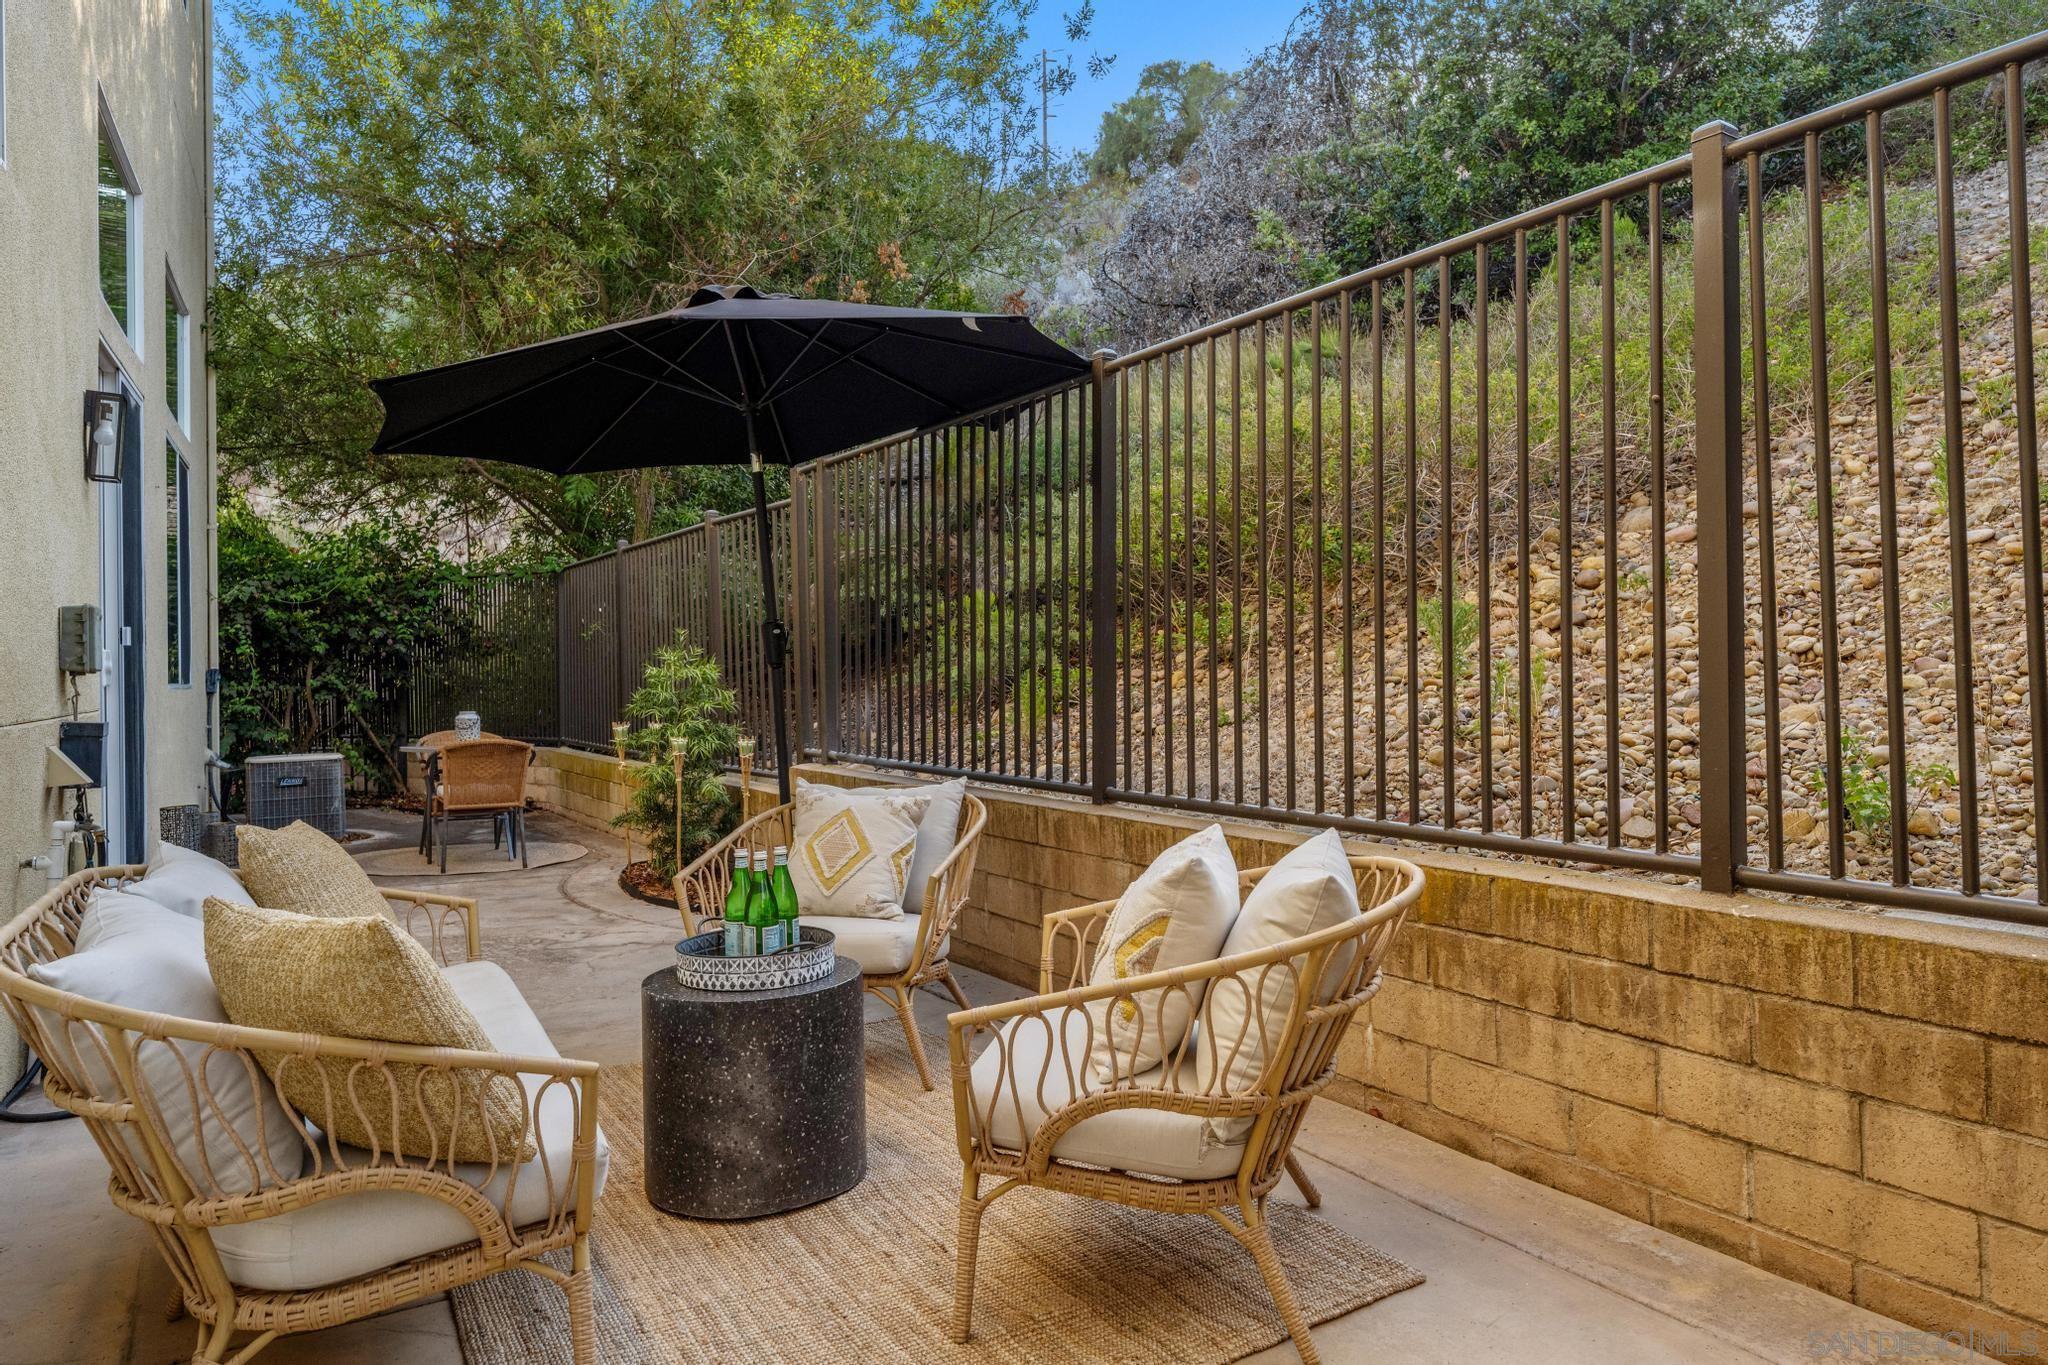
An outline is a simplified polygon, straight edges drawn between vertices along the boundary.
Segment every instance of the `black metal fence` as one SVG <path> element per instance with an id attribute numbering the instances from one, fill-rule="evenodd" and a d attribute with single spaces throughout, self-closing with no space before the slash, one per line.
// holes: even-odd
<path id="1" fill-rule="evenodd" d="M 2028 129 L 2044 116 L 2021 76 L 2048 48 L 2044 34 L 1756 135 L 1703 127 L 1685 156 L 1126 357 L 1100 356 L 1092 378 L 941 428 L 894 438 L 802 469 L 775 515 L 800 751 L 1130 801 L 1685 876 L 1711 889 L 1762 887 L 2048 923 L 2037 837 L 2048 819 L 2044 620 L 2030 220 L 2048 164 L 2030 162 Z M 600 747 L 646 657 L 680 629 L 718 657 L 756 734 L 768 732 L 752 522 L 742 514 L 574 566 L 556 587 L 556 735 Z"/>

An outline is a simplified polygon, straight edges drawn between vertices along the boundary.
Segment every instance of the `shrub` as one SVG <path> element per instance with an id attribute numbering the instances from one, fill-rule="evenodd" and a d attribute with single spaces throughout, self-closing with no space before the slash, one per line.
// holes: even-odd
<path id="1" fill-rule="evenodd" d="M 626 739 L 627 750 L 650 761 L 639 775 L 629 807 L 612 822 L 641 832 L 657 875 L 668 879 L 732 828 L 736 806 L 722 778 L 725 759 L 736 750 L 735 694 L 722 683 L 716 663 L 679 633 L 675 641 L 657 651 L 646 667 L 642 682 L 627 704 L 625 717 L 636 725 Z"/>

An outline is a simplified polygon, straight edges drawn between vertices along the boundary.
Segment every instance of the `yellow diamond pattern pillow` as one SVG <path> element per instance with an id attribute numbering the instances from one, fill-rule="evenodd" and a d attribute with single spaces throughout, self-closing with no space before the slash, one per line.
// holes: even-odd
<path id="1" fill-rule="evenodd" d="M 388 914 L 387 903 L 360 865 L 328 835 L 301 820 L 275 831 L 249 824 L 237 827 L 238 872 L 251 900 L 264 907 L 318 917 L 359 917 Z"/>
<path id="2" fill-rule="evenodd" d="M 1238 913 L 1236 865 L 1220 826 L 1213 824 L 1168 849 L 1124 891 L 1104 928 L 1090 976 L 1091 985 L 1126 980 L 1150 973 L 1208 961 L 1217 957 Z M 1099 1079 L 1106 1083 L 1129 1079 L 1155 1067 L 1181 1045 L 1201 1000 L 1201 986 L 1155 990 L 1089 1006 L 1096 1030 L 1091 1052 Z"/>
<path id="3" fill-rule="evenodd" d="M 789 870 L 802 915 L 895 919 L 903 917 L 903 903 L 919 825 L 932 798 L 919 790 L 861 792 L 799 782 L 795 795 L 793 849 Z"/>
<path id="4" fill-rule="evenodd" d="M 204 954 L 227 1019 L 238 1025 L 297 1033 L 493 1052 L 493 1043 L 418 942 L 383 915 L 352 918 L 303 915 L 211 899 L 205 902 Z M 344 1143 L 424 1159 L 524 1164 L 536 1151 L 525 1125 L 525 1092 L 514 1076 L 396 1062 L 379 1069 L 352 1058 L 279 1054 L 257 1054 L 282 1096 L 295 1110 Z"/>

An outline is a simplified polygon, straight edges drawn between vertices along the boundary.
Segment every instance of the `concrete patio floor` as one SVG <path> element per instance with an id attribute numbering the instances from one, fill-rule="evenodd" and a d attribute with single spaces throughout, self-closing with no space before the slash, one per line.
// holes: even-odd
<path id="1" fill-rule="evenodd" d="M 1954 1350 L 1918 1349 L 1899 1324 L 1435 1144 L 1355 1111 L 1325 1101 L 1316 1105 L 1299 1148 L 1324 1197 L 1322 1217 L 1425 1272 L 1428 1283 L 1314 1329 L 1326 1362 L 1516 1360 L 1524 1365 L 1677 1362 L 1958 1359 Z M 192 1324 L 165 1320 L 172 1282 L 141 1226 L 108 1203 L 104 1162 L 75 1123 L 0 1126 L 0 1169 L 7 1171 L 0 1251 L 0 1361 L 25 1365 L 164 1365 L 190 1353 Z M 681 929 L 673 912 L 631 899 L 616 886 L 622 850 L 611 836 L 546 814 L 530 819 L 531 836 L 585 844 L 588 857 L 544 869 L 390 882 L 477 896 L 483 906 L 485 951 L 519 982 L 563 1054 L 616 1064 L 639 1062 L 638 981 L 665 962 Z M 273 1344 L 259 1359 L 283 1365 L 391 1362 L 395 1365 L 457 1365 L 462 1359 L 447 1302 L 437 1300 L 369 1322 Z M 415 819 L 383 811 L 354 811 L 352 824 L 380 835 L 352 852 L 410 841 Z M 1019 995 L 1018 987 L 966 971 L 962 984 L 978 1002 Z M 917 1004 L 927 1028 L 941 1031 L 950 1002 L 926 992 Z M 870 999 L 870 1026 L 895 1029 L 894 1015 Z M 1286 1344 L 1250 1358 L 1263 1363 L 1295 1360 Z"/>

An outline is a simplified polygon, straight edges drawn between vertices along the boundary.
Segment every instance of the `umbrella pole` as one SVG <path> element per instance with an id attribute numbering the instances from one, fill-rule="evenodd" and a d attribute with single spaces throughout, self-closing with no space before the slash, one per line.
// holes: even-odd
<path id="1" fill-rule="evenodd" d="M 786 805 L 791 799 L 790 759 L 786 715 L 786 636 L 777 606 L 778 600 L 773 564 L 772 533 L 762 465 L 758 451 L 753 451 L 750 468 L 763 592 L 763 633 L 765 657 L 768 662 L 779 800 Z M 746 414 L 750 446 L 752 441 L 752 412 Z"/>

